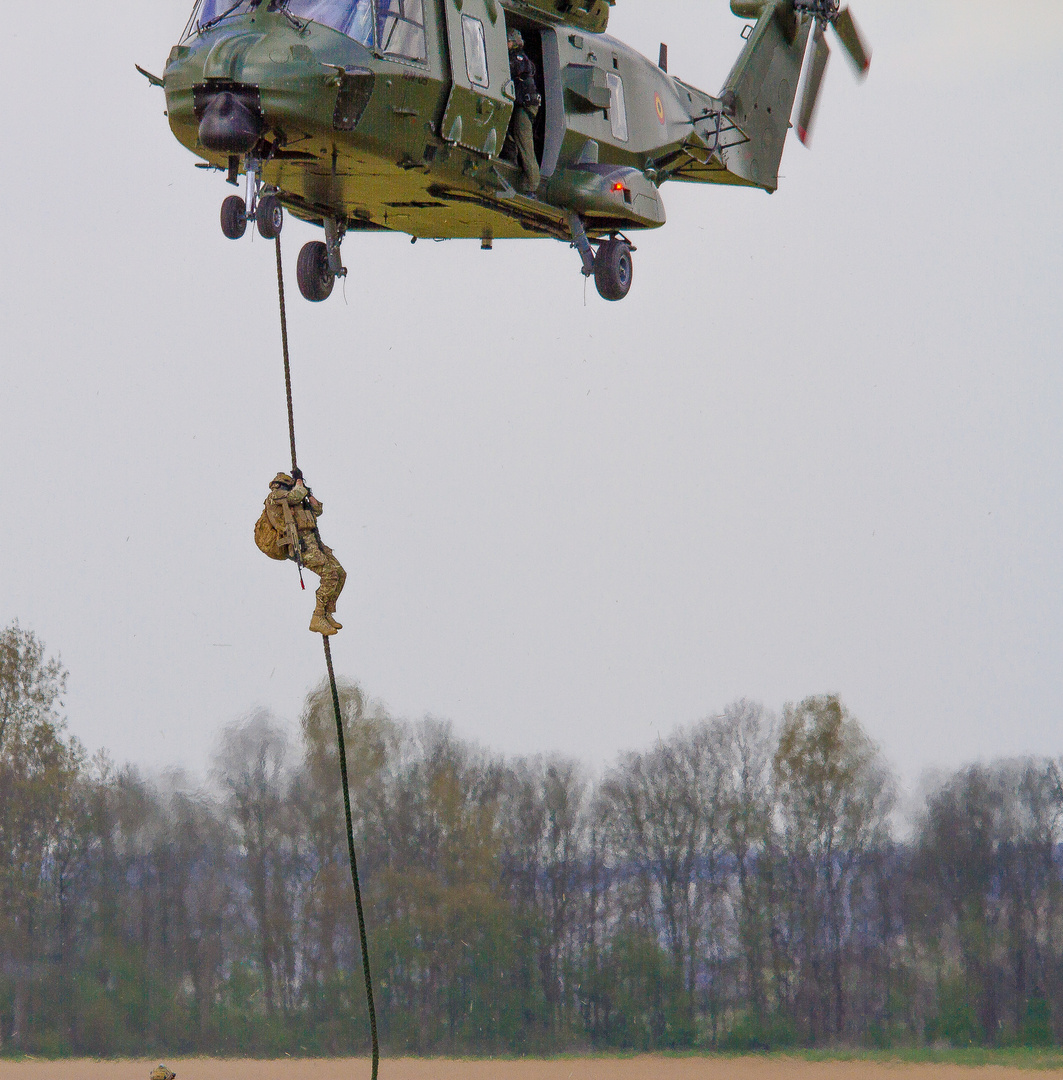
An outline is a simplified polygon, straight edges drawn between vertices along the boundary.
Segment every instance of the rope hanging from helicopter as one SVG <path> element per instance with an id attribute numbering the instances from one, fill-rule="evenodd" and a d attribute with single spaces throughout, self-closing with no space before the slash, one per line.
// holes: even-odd
<path id="1" fill-rule="evenodd" d="M 366 930 L 355 846 L 341 706 L 331 653 L 329 636 L 321 634 L 336 725 L 338 751 L 344 807 L 349 860 L 356 907 L 363 971 L 371 1038 L 372 1066 L 371 1080 L 377 1080 L 379 1064 L 379 1041 Z M 292 470 L 298 470 L 290 362 L 280 236 L 276 235 L 275 243 L 282 349 Z"/>

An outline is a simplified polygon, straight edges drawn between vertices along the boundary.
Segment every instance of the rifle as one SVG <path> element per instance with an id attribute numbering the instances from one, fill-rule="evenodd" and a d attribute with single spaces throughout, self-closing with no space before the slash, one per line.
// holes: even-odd
<path id="1" fill-rule="evenodd" d="M 301 587 L 305 592 L 305 584 L 302 573 L 303 567 L 301 557 L 301 547 L 297 530 L 291 509 L 287 502 L 282 503 L 285 522 L 286 543 L 291 551 L 291 557 L 297 565 Z"/>

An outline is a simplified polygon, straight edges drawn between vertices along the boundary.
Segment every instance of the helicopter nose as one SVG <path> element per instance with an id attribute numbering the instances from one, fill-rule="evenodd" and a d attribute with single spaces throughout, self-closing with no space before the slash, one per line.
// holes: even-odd
<path id="1" fill-rule="evenodd" d="M 262 117 L 237 95 L 229 91 L 221 91 L 210 99 L 201 117 L 198 132 L 199 142 L 208 149 L 228 154 L 240 154 L 249 152 L 255 145 L 263 133 L 264 125 Z"/>

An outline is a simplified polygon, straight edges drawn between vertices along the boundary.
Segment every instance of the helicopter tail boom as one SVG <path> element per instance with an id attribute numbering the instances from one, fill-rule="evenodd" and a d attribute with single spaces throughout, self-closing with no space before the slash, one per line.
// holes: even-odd
<path id="1" fill-rule="evenodd" d="M 750 17 L 756 8 L 757 21 L 721 92 L 733 120 L 746 136 L 748 141 L 728 148 L 723 154 L 726 171 L 735 176 L 735 181 L 774 191 L 777 187 L 779 166 L 794 104 L 811 23 L 796 13 L 792 0 L 752 0 L 739 6 L 743 15 Z"/>

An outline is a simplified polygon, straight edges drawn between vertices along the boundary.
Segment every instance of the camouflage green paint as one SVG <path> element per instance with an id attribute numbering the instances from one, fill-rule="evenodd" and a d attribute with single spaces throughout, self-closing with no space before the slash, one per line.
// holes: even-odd
<path id="1" fill-rule="evenodd" d="M 513 94 L 504 57 L 508 4 L 482 0 L 425 0 L 427 59 L 422 62 L 384 57 L 327 27 L 311 22 L 301 29 L 263 6 L 173 47 L 164 77 L 169 121 L 175 136 L 200 158 L 224 170 L 228 159 L 199 145 L 194 89 L 232 83 L 257 89 L 266 126 L 263 177 L 293 214 L 315 223 L 332 216 L 351 229 L 391 229 L 419 237 L 570 237 L 568 214 L 579 211 L 590 236 L 660 226 L 666 220 L 658 188 L 666 179 L 774 188 L 811 18 L 794 15 L 796 33 L 789 39 L 773 5 L 764 8 L 719 98 L 685 84 L 627 46 L 604 34 L 588 33 L 579 23 L 605 26 L 609 8 L 600 2 L 563 24 L 552 0 L 519 4 L 519 25 L 526 37 L 538 31 L 543 63 L 545 130 L 541 198 L 518 193 L 520 168 L 500 157 Z M 492 78 L 488 88 L 460 84 L 466 58 L 457 54 L 456 18 L 473 11 L 483 23 Z"/>

